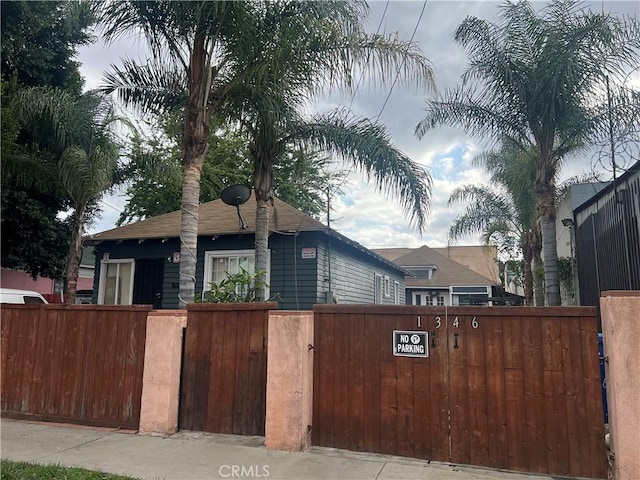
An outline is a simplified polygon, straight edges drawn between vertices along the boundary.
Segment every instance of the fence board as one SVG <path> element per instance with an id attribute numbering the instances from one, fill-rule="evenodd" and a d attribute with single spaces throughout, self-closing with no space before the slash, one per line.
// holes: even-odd
<path id="1" fill-rule="evenodd" d="M 429 393 L 431 406 L 430 432 L 431 442 L 431 459 L 437 461 L 451 461 L 449 425 L 449 380 L 447 359 L 449 354 L 448 337 L 446 331 L 446 318 L 444 309 L 431 310 L 432 315 L 424 314 L 420 318 L 428 318 L 428 331 L 431 332 L 430 355 L 428 359 L 431 380 Z"/>
<path id="2" fill-rule="evenodd" d="M 3 305 L 0 314 L 2 326 L 2 389 L 1 398 L 2 414 L 8 417 L 33 419 L 136 429 L 139 423 L 147 313 L 152 308 L 144 306 L 124 307 L 80 305 Z M 126 336 L 129 331 L 134 331 L 137 348 L 133 350 Z M 125 359 L 130 363 L 125 369 Z M 120 337 L 118 331 L 124 332 Z"/>
<path id="3" fill-rule="evenodd" d="M 380 330 L 377 326 L 381 319 L 371 315 L 365 318 L 364 324 L 366 341 L 364 347 L 365 354 L 364 359 L 364 390 L 365 400 L 363 413 L 364 423 L 364 451 L 380 452 L 380 437 L 381 425 L 380 421 L 381 399 L 379 394 L 381 387 L 380 362 Z M 318 372 L 317 365 L 321 372 L 326 370 L 329 365 L 323 352 L 329 347 L 325 346 L 329 339 L 323 336 L 324 332 L 320 331 L 320 338 L 314 336 L 316 345 L 320 342 L 321 349 L 313 355 L 319 354 L 319 358 L 314 356 L 314 371 Z M 320 411 L 324 412 L 327 410 L 315 410 L 314 420 L 321 417 Z M 316 316 L 316 318 L 322 318 L 325 316 Z M 316 397 L 314 392 L 314 406 Z M 328 443 L 319 443 L 323 445 L 328 445 Z M 319 389 L 321 384 L 317 383 Z M 314 380 L 316 376 L 314 372 Z"/>
<path id="4" fill-rule="evenodd" d="M 489 466 L 502 469 L 508 468 L 508 445 L 504 367 L 504 357 L 503 318 L 484 316 L 477 321 L 482 321 L 485 326 L 486 369 L 488 414 Z"/>
<path id="5" fill-rule="evenodd" d="M 349 316 L 349 361 L 348 365 L 349 405 L 349 449 L 356 451 L 364 451 L 365 427 L 364 413 L 365 409 L 364 405 L 365 401 L 364 391 L 365 323 L 365 319 L 363 315 L 358 314 Z"/>
<path id="6" fill-rule="evenodd" d="M 466 350 L 469 343 L 465 330 L 466 324 L 461 315 L 448 315 L 448 331 L 449 387 L 449 396 L 451 451 L 451 461 L 455 463 L 469 464 L 470 460 L 469 443 L 469 420 L 468 387 Z"/>
<path id="7" fill-rule="evenodd" d="M 544 376 L 541 339 L 541 318 L 532 317 L 522 321 L 523 355 L 523 369 L 525 404 L 525 443 L 528 447 L 528 467 L 526 471 L 543 472 L 547 465 L 547 449 L 545 443 L 546 439 L 544 433 L 545 423 L 540 420 L 545 418 L 544 388 Z"/>
<path id="8" fill-rule="evenodd" d="M 478 320 L 477 316 L 465 317 L 466 328 L 475 328 L 478 341 L 465 343 L 467 358 L 468 389 L 469 395 L 468 399 L 469 421 L 469 440 L 470 444 L 469 463 L 475 465 L 490 466 L 489 443 L 489 432 L 487 392 L 485 349 L 486 342 L 484 333 L 487 321 L 483 319 Z M 472 321 L 477 322 L 472 325 Z"/>
<path id="9" fill-rule="evenodd" d="M 595 310 L 591 308 L 471 307 L 453 307 L 318 305 L 314 308 L 315 327 L 313 444 L 357 450 L 363 445 L 367 451 L 549 474 L 603 478 L 606 474 L 606 454 L 599 377 Z M 393 329 L 429 332 L 429 358 L 393 357 L 391 340 Z M 363 355 L 356 340 L 364 337 Z M 364 392 L 363 412 L 358 398 Z M 358 335 L 364 321 L 364 336 Z M 458 333 L 458 349 L 454 338 Z M 364 421 L 363 431 L 358 427 Z"/>
<path id="10" fill-rule="evenodd" d="M 179 414 L 179 428 L 229 434 L 264 435 L 266 407 L 266 381 L 267 331 L 268 311 L 277 307 L 276 302 L 247 304 L 192 304 L 188 306 L 188 312 L 184 351 Z"/>
<path id="11" fill-rule="evenodd" d="M 336 447 L 345 449 L 349 447 L 349 411 L 348 407 L 349 399 L 348 371 L 349 333 L 349 325 L 348 318 L 340 319 L 345 322 L 341 331 L 340 335 L 335 334 L 334 343 L 334 361 L 336 365 L 340 365 L 340 368 L 335 369 L 333 373 L 333 404 L 334 411 L 333 420 L 333 441 Z"/>

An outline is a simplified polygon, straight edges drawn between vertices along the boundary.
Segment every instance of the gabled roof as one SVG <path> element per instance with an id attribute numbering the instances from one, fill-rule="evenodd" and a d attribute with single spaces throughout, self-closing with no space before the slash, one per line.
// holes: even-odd
<path id="1" fill-rule="evenodd" d="M 389 259 L 394 256 L 393 262 L 405 268 L 424 266 L 435 266 L 438 268 L 434 271 L 431 279 L 411 278 L 405 278 L 407 288 L 414 287 L 447 287 L 453 285 L 467 286 L 486 285 L 495 285 L 494 281 L 477 273 L 470 269 L 426 246 L 414 249 L 408 249 L 409 252 L 397 257 L 398 249 L 376 249 L 375 252 Z"/>
<path id="2" fill-rule="evenodd" d="M 273 204 L 270 208 L 270 219 L 269 228 L 271 232 L 281 232 L 286 233 L 318 231 L 337 239 L 377 261 L 405 274 L 409 273 L 397 264 L 328 227 L 292 206 L 274 197 Z M 255 234 L 256 214 L 256 201 L 254 195 L 248 202 L 240 206 L 240 210 L 247 226 L 246 230 L 240 230 L 240 221 L 235 207 L 227 205 L 220 199 L 200 204 L 199 213 L 198 236 L 210 236 L 231 235 L 240 233 L 249 234 Z M 153 239 L 166 239 L 179 237 L 181 226 L 181 211 L 175 211 L 95 234 L 85 238 L 85 245 L 96 245 L 103 241 L 144 240 Z"/>
<path id="3" fill-rule="evenodd" d="M 118 240 L 166 238 L 172 238 L 180 236 L 181 222 L 181 212 L 180 210 L 150 218 L 90 236 L 84 244 L 94 244 L 106 240 Z M 211 236 L 240 233 L 239 219 L 235 207 L 224 204 L 221 199 L 201 204 L 199 208 L 199 214 L 198 235 Z M 279 199 L 274 198 L 270 214 L 270 230 L 290 232 L 303 231 L 318 231 L 328 229 L 325 225 Z M 255 233 L 256 213 L 256 206 L 255 195 L 248 202 L 240 206 L 240 210 L 248 228 L 241 233 Z"/>

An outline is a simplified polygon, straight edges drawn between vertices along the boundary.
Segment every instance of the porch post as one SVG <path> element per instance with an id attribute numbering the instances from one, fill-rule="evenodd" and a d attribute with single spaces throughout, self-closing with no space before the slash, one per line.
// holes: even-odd
<path id="1" fill-rule="evenodd" d="M 147 327 L 139 433 L 146 434 L 170 435 L 176 433 L 178 426 L 178 412 L 183 330 L 187 322 L 187 312 L 180 310 L 155 310 L 150 312 L 147 318 Z"/>
<path id="2" fill-rule="evenodd" d="M 309 448 L 311 444 L 312 405 L 313 397 L 313 351 L 311 347 L 313 343 L 313 312 L 269 311 L 268 334 L 267 381 L 265 440 L 266 448 L 275 450 L 300 451 Z"/>

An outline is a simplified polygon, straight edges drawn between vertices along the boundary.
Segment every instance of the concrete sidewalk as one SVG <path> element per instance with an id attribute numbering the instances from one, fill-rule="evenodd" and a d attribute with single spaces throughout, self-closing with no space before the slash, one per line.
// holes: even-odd
<path id="1" fill-rule="evenodd" d="M 182 432 L 170 437 L 145 436 L 116 430 L 8 420 L 3 418 L 0 424 L 1 442 L 0 446 L 2 459 L 44 464 L 58 464 L 135 477 L 141 479 L 226 479 L 251 478 L 281 480 L 339 479 L 344 480 L 392 480 L 412 479 L 445 480 L 551 480 L 552 477 L 520 474 L 470 467 L 464 467 L 384 455 L 366 454 L 316 447 L 308 452 L 294 453 L 266 450 L 262 437 L 248 437 L 190 432 Z"/>

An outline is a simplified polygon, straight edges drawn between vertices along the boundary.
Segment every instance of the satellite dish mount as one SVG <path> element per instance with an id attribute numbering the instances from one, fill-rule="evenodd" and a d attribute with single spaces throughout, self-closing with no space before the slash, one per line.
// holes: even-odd
<path id="1" fill-rule="evenodd" d="M 248 186 L 239 184 L 226 187 L 221 193 L 221 198 L 224 203 L 231 206 L 235 206 L 236 208 L 240 224 L 240 229 L 245 230 L 248 228 L 240 210 L 240 205 L 241 205 L 247 202 L 251 195 L 251 191 Z"/>

